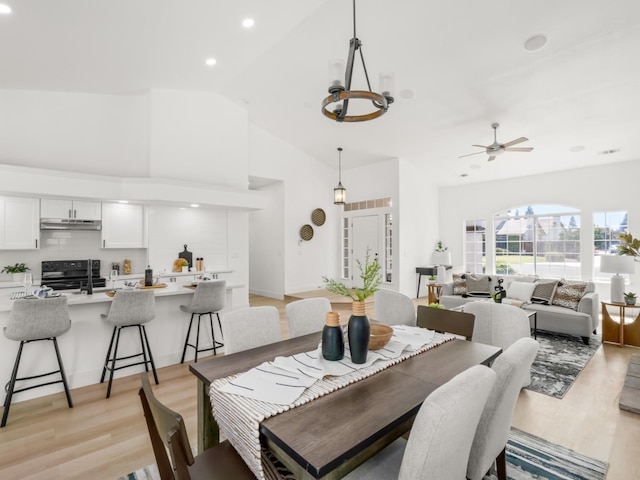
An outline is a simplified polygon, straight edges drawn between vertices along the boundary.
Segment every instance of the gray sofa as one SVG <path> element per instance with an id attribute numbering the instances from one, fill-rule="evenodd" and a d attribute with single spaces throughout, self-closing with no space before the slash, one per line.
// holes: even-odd
<path id="1" fill-rule="evenodd" d="M 579 282 L 586 283 L 586 288 L 575 309 L 557 305 L 526 302 L 521 306 L 528 310 L 533 310 L 537 312 L 537 329 L 552 332 L 580 336 L 585 344 L 589 344 L 590 336 L 594 334 L 599 324 L 599 299 L 593 282 Z M 476 296 L 468 295 L 454 294 L 454 281 L 442 285 L 439 300 L 442 305 L 448 309 L 459 307 L 469 302 L 488 299 L 482 297 L 482 292 L 476 292 Z M 494 288 L 498 283 L 498 279 L 503 279 L 502 285 L 507 291 L 507 298 L 504 303 L 511 303 L 508 293 L 513 282 L 520 282 L 513 287 L 519 286 L 523 283 L 537 283 L 552 282 L 552 279 L 541 279 L 535 276 L 484 275 L 489 279 L 489 292 L 495 292 Z M 579 283 L 568 281 L 565 285 Z M 483 276 L 475 275 L 473 279 L 478 279 Z"/>

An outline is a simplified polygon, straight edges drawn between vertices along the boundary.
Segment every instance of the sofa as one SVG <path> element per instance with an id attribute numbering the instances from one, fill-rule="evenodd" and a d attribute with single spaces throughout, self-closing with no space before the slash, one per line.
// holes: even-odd
<path id="1" fill-rule="evenodd" d="M 459 308 L 471 301 L 492 301 L 492 296 L 496 291 L 495 287 L 499 285 L 506 291 L 502 302 L 537 312 L 537 329 L 557 333 L 580 336 L 588 346 L 591 335 L 595 333 L 599 323 L 599 299 L 593 282 L 583 282 L 541 278 L 535 276 L 461 274 L 454 274 L 453 280 L 442 285 L 440 291 L 439 302 L 447 309 Z"/>

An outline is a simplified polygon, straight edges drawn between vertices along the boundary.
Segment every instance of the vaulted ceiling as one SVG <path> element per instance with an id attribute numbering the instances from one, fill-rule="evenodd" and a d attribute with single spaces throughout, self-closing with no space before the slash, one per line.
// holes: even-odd
<path id="1" fill-rule="evenodd" d="M 320 114 L 320 102 L 327 95 L 329 59 L 346 57 L 353 29 L 352 0 L 110 0 L 0 0 L 12 8 L 12 14 L 0 15 L 0 88 L 134 94 L 154 88 L 217 91 L 247 109 L 251 121 L 325 163 L 337 167 L 336 147 L 343 146 L 343 169 L 397 156 L 427 167 L 441 185 L 455 184 L 640 159 L 640 3 L 635 0 L 538 0 L 360 0 L 357 4 L 357 30 L 374 90 L 379 71 L 394 72 L 396 100 L 384 117 L 366 123 L 336 124 Z M 505 153 L 489 163 L 486 154 L 458 157 L 483 150 L 471 144 L 488 145 L 493 142 L 492 122 L 499 122 L 498 141 L 503 143 L 522 136 L 530 140 L 517 146 L 534 146 L 532 153 Z M 548 40 L 540 50 L 528 51 L 524 43 L 534 35 L 544 35 Z M 366 88 L 359 63 L 355 65 L 353 89 Z M 256 23 L 251 29 L 242 28 L 241 21 L 250 16 Z M 216 57 L 216 66 L 204 65 L 209 57 Z"/>

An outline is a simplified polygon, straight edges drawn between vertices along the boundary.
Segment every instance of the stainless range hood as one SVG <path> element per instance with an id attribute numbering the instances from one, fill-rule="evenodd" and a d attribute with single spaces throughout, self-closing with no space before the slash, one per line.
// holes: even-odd
<path id="1" fill-rule="evenodd" d="M 97 231 L 101 230 L 102 226 L 101 220 L 88 220 L 66 219 L 41 219 L 40 226 L 40 230 L 90 230 Z"/>

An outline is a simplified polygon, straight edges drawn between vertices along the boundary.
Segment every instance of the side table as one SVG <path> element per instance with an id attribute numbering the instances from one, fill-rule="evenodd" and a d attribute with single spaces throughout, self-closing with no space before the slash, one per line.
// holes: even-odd
<path id="1" fill-rule="evenodd" d="M 640 305 L 629 305 L 622 303 L 608 302 L 602 301 L 602 340 L 606 342 L 617 343 L 622 347 L 625 345 L 640 346 Z M 634 317 L 626 318 L 626 309 L 632 310 L 637 308 L 638 312 Z M 617 319 L 611 316 L 608 306 L 618 310 L 618 315 Z"/>
<path id="2" fill-rule="evenodd" d="M 428 288 L 428 304 L 435 303 L 439 303 L 439 298 L 441 291 L 442 285 L 433 283 L 427 284 Z"/>

